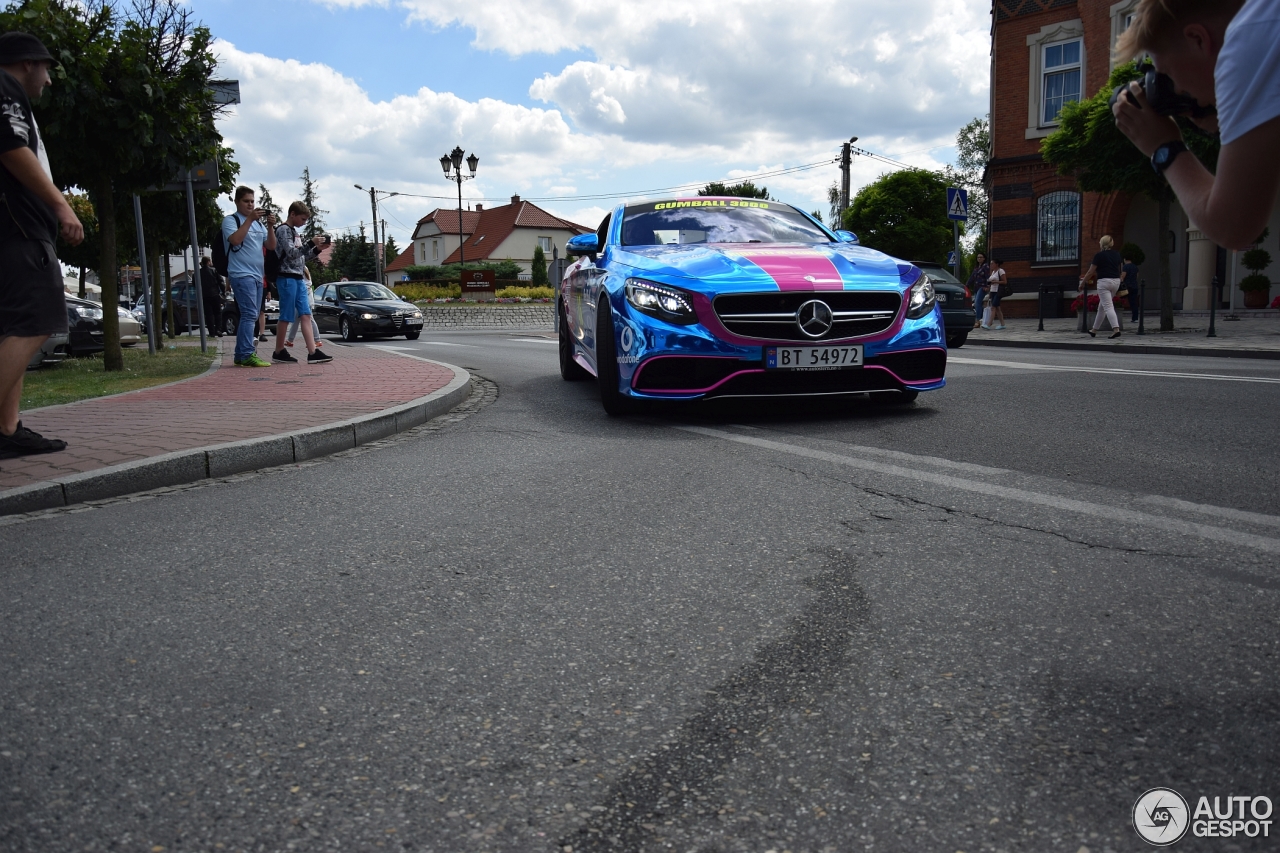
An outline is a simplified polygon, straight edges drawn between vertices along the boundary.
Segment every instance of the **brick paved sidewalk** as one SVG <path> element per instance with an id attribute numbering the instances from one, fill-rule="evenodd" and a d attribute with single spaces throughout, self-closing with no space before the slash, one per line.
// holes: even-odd
<path id="1" fill-rule="evenodd" d="M 307 365 L 305 348 L 298 348 L 304 360 L 298 364 L 274 364 L 269 368 L 247 369 L 232 366 L 233 339 L 221 339 L 223 354 L 219 368 L 193 379 L 139 391 L 24 412 L 23 424 L 45 435 L 68 441 L 68 449 L 59 453 L 0 460 L 0 491 L 182 450 L 283 433 L 344 421 L 412 401 L 445 387 L 455 376 L 449 368 L 381 350 L 327 343 L 324 349 L 335 358 L 328 364 Z"/>
<path id="2" fill-rule="evenodd" d="M 1137 326 L 1124 317 L 1121 338 L 1109 340 L 1110 330 L 1100 331 L 1095 339 L 1076 331 L 1077 317 L 1045 319 L 1043 332 L 1037 331 L 1038 321 L 1034 319 L 1008 319 L 1004 331 L 987 331 L 979 329 L 972 331 L 965 346 L 1009 346 L 1016 347 L 1147 352 L 1167 352 L 1171 354 L 1232 355 L 1280 358 L 1280 316 L 1247 317 L 1233 322 L 1220 313 L 1215 322 L 1216 338 L 1206 338 L 1209 322 L 1208 316 L 1175 316 L 1175 331 L 1166 333 L 1159 332 L 1159 316 L 1150 315 L 1145 318 L 1145 335 L 1136 334 Z"/>

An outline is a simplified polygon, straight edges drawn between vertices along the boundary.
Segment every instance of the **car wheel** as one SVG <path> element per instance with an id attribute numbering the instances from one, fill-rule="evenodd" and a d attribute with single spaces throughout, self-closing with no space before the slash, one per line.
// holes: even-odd
<path id="1" fill-rule="evenodd" d="M 947 339 L 947 347 L 950 349 L 957 349 L 963 346 L 967 340 L 968 332 L 964 332 L 953 335 Z"/>
<path id="2" fill-rule="evenodd" d="M 607 293 L 601 300 L 597 310 L 596 333 L 596 358 L 597 378 L 602 406 L 608 415 L 617 416 L 625 414 L 633 410 L 633 403 L 619 391 L 619 374 L 616 357 L 614 329 L 611 306 Z"/>
<path id="3" fill-rule="evenodd" d="M 408 340 L 416 340 L 420 338 L 421 333 L 420 331 L 406 332 L 404 337 Z"/>
<path id="4" fill-rule="evenodd" d="M 875 393 L 871 395 L 872 402 L 878 405 L 885 406 L 901 406 L 910 404 L 915 401 L 919 394 L 918 390 L 906 389 L 900 391 Z"/>
<path id="5" fill-rule="evenodd" d="M 238 332 L 238 317 L 232 316 L 228 316 L 223 319 L 223 331 L 225 335 L 235 337 Z"/>
<path id="6" fill-rule="evenodd" d="M 344 341 L 353 342 L 359 340 L 359 335 L 356 331 L 354 326 L 348 318 L 344 316 L 340 320 L 339 326 L 341 335 Z"/>
<path id="7" fill-rule="evenodd" d="M 558 352 L 561 377 L 566 381 L 579 381 L 589 378 L 589 373 L 573 359 L 573 344 L 567 326 L 567 316 L 562 301 L 558 309 L 559 317 Z"/>

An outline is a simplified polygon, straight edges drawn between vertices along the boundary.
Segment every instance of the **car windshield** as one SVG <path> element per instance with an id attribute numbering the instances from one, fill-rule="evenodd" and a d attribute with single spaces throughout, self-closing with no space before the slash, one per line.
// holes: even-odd
<path id="1" fill-rule="evenodd" d="M 361 283 L 355 284 L 339 285 L 338 290 L 339 298 L 346 300 L 397 300 L 398 298 L 393 292 L 381 285 L 374 283 Z"/>
<path id="2" fill-rule="evenodd" d="M 832 242 L 832 236 L 789 205 L 774 202 L 749 199 L 698 198 L 673 200 L 629 206 L 625 209 L 622 232 L 622 245 L 634 246 L 710 243 L 753 243 Z"/>

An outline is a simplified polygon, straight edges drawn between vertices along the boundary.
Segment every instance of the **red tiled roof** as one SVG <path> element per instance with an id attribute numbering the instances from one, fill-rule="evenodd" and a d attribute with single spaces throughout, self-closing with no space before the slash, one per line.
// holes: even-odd
<path id="1" fill-rule="evenodd" d="M 415 230 L 415 235 L 418 226 L 428 222 L 433 222 L 442 233 L 453 234 L 458 234 L 458 208 L 451 209 L 437 209 L 418 220 Z M 462 234 L 472 234 L 481 217 L 481 211 L 463 210 L 462 215 Z"/>
<path id="2" fill-rule="evenodd" d="M 400 270 L 414 264 L 414 246 L 411 244 L 390 263 L 385 268 L 384 272 L 391 272 Z"/>
<path id="3" fill-rule="evenodd" d="M 587 233 L 594 230 L 557 217 L 529 202 L 520 200 L 516 197 L 511 204 L 483 210 L 479 214 L 479 221 L 469 237 L 461 247 L 467 259 L 479 261 L 490 258 L 489 252 L 497 248 L 517 228 L 569 230 L 575 234 Z M 460 259 L 459 250 L 455 250 L 441 263 L 446 264 L 458 263 Z"/>

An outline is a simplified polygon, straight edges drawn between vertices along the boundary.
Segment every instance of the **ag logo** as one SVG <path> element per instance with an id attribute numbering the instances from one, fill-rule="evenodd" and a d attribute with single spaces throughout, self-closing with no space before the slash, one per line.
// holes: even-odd
<path id="1" fill-rule="evenodd" d="M 631 327 L 624 325 L 621 333 L 620 340 L 622 350 L 625 354 L 630 352 L 634 343 L 634 333 Z"/>
<path id="2" fill-rule="evenodd" d="M 1162 847 L 1174 844 L 1186 834 L 1190 821 L 1190 815 L 1186 801 L 1181 795 L 1169 788 L 1158 787 L 1146 791 L 1136 802 L 1133 808 L 1133 825 L 1140 837 L 1154 846 Z"/>

